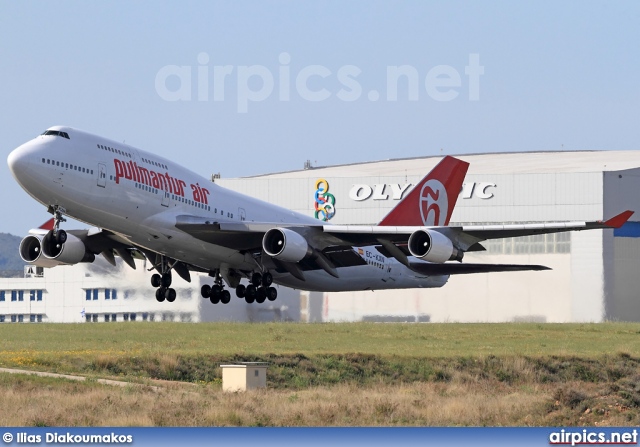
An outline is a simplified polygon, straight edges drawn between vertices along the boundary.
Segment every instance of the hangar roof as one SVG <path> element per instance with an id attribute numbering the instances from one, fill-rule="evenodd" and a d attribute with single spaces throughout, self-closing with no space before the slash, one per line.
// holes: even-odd
<path id="1" fill-rule="evenodd" d="M 544 152 L 495 153 L 458 155 L 454 156 L 470 163 L 468 174 L 509 174 L 532 173 L 581 172 L 595 172 L 624 170 L 640 167 L 640 151 L 548 151 Z M 362 163 L 311 168 L 316 176 L 348 177 L 355 176 L 381 176 L 402 173 L 419 176 L 423 175 L 436 165 L 443 156 L 428 156 L 419 158 L 393 159 Z M 286 178 L 305 178 L 309 176 L 308 170 L 300 170 L 269 174 L 251 177 Z"/>

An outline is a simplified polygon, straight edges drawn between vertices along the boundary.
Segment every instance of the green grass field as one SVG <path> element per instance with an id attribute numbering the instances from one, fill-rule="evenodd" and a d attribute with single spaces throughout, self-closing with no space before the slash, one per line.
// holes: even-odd
<path id="1" fill-rule="evenodd" d="M 4 424 L 87 425 L 97 424 L 83 412 L 75 413 L 95 401 L 117 399 L 121 406 L 105 424 L 173 425 L 588 425 L 605 424 L 624 425 L 640 423 L 640 324 L 620 323 L 590 324 L 307 324 L 285 323 L 251 324 L 109 323 L 103 324 L 0 324 L 0 367 L 67 373 L 145 383 L 157 379 L 196 384 L 195 392 L 172 389 L 160 393 L 131 390 L 114 390 L 92 384 L 75 384 L 32 378 L 18 379 L 0 375 L 0 400 L 24 409 L 25 419 L 19 411 Z M 220 391 L 220 364 L 237 361 L 268 361 L 268 392 L 231 397 Z M 45 420 L 41 420 L 42 409 L 33 403 L 34 394 L 45 400 L 70 402 Z M 142 398 L 147 400 L 149 409 L 140 410 L 135 421 L 127 409 Z M 179 417 L 165 410 L 167 398 L 181 409 Z M 189 408 L 197 408 L 203 418 L 193 419 Z M 86 392 L 94 396 L 88 400 L 78 397 Z"/>
<path id="2" fill-rule="evenodd" d="M 640 352 L 640 323 L 572 324 L 387 324 L 365 323 L 322 324 L 269 323 L 263 324 L 219 323 L 186 324 L 182 323 L 122 323 L 118 324 L 44 324 L 0 325 L 1 355 L 0 361 L 9 366 L 12 357 L 19 355 L 92 356 L 103 354 L 126 355 L 155 355 L 159 354 L 235 356 L 240 355 L 289 354 L 301 353 L 305 355 L 358 353 L 381 356 L 436 357 L 502 356 L 515 355 L 530 356 L 575 355 L 593 357 L 608 354 Z"/>

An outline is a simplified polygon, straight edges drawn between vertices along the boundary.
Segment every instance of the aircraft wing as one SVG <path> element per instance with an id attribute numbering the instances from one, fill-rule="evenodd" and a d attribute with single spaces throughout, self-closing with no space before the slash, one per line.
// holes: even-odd
<path id="1" fill-rule="evenodd" d="M 457 274 L 525 270 L 543 270 L 547 267 L 535 265 L 491 265 L 447 263 L 453 252 L 447 251 L 441 260 L 433 262 L 427 257 L 418 262 L 409 259 L 411 253 L 408 247 L 410 238 L 414 233 L 423 232 L 429 234 L 429 243 L 435 246 L 440 243 L 453 246 L 454 253 L 461 253 L 457 259 L 461 259 L 463 252 L 485 250 L 479 243 L 484 240 L 541 234 L 595 229 L 617 228 L 623 225 L 634 212 L 626 211 L 606 221 L 563 222 L 505 225 L 419 227 L 415 226 L 372 226 L 326 225 L 319 221 L 317 225 L 286 224 L 275 222 L 218 222 L 195 216 L 183 215 L 177 217 L 176 227 L 200 240 L 228 248 L 257 254 L 263 251 L 263 240 L 266 234 L 275 229 L 279 231 L 285 230 L 290 236 L 295 236 L 306 253 L 298 259 L 279 259 L 273 256 L 276 266 L 301 276 L 300 270 L 322 269 L 337 277 L 336 267 L 359 265 L 365 262 L 351 248 L 362 246 L 376 246 L 383 255 L 395 258 L 410 269 L 422 274 Z M 284 234 L 281 243 L 283 248 L 288 242 Z M 441 234 L 438 241 L 433 232 Z"/>
<path id="2" fill-rule="evenodd" d="M 596 229 L 619 228 L 633 215 L 633 211 L 628 210 L 605 221 L 587 221 L 497 225 L 444 226 L 428 227 L 357 226 L 324 225 L 323 231 L 350 242 L 356 245 L 374 245 L 381 239 L 386 239 L 397 245 L 406 244 L 409 235 L 418 230 L 434 231 L 442 234 L 452 241 L 454 246 L 463 251 L 474 251 L 475 244 L 485 240 L 553 233 Z"/>
<path id="3" fill-rule="evenodd" d="M 547 266 L 537 265 L 500 264 L 488 264 L 466 263 L 449 262 L 442 264 L 422 262 L 410 262 L 409 268 L 417 273 L 428 276 L 437 275 L 448 275 L 467 274 L 497 272 L 530 271 L 551 270 Z"/>
<path id="4" fill-rule="evenodd" d="M 159 255 L 142 247 L 131 244 L 127 240 L 112 232 L 107 230 L 97 228 L 93 228 L 88 230 L 69 230 L 68 234 L 72 235 L 79 239 L 84 245 L 87 251 L 94 254 L 101 254 L 111 265 L 116 266 L 115 256 L 119 257 L 130 267 L 135 270 L 136 266 L 134 259 L 148 259 L 157 270 L 160 263 Z M 173 268 L 185 281 L 190 282 L 190 270 L 203 271 L 195 266 L 177 261 L 173 263 Z"/>

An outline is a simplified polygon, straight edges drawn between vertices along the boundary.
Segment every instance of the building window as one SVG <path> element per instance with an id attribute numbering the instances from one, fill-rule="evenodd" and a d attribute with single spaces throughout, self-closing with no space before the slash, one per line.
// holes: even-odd
<path id="1" fill-rule="evenodd" d="M 105 314 L 104 316 L 104 320 L 105 322 L 109 322 L 110 315 L 109 314 Z"/>
<path id="2" fill-rule="evenodd" d="M 111 292 L 112 300 L 116 300 L 117 298 L 117 293 L 116 289 L 112 289 Z"/>
<path id="3" fill-rule="evenodd" d="M 131 316 L 130 317 L 131 321 L 136 321 L 136 313 L 131 313 Z"/>
<path id="4" fill-rule="evenodd" d="M 5 291 L 3 290 L 1 291 L 0 292 L 0 301 L 4 302 L 5 300 Z"/>
<path id="5" fill-rule="evenodd" d="M 14 323 L 18 320 L 17 319 L 16 315 L 11 315 L 11 322 Z"/>
<path id="6" fill-rule="evenodd" d="M 36 291 L 34 290 L 30 290 L 30 301 L 35 301 L 36 299 Z"/>
<path id="7" fill-rule="evenodd" d="M 0 315 L 0 323 L 4 323 L 5 321 L 5 315 Z"/>
<path id="8" fill-rule="evenodd" d="M 85 291 L 86 295 L 86 300 L 91 300 L 91 291 L 90 289 L 86 289 Z"/>
<path id="9" fill-rule="evenodd" d="M 113 315 L 112 313 L 111 320 L 111 321 L 116 322 L 117 320 L 115 312 Z"/>
<path id="10" fill-rule="evenodd" d="M 93 289 L 93 300 L 98 300 L 98 291 L 99 293 L 98 289 Z"/>
<path id="11" fill-rule="evenodd" d="M 37 290 L 36 297 L 37 295 L 37 301 L 42 301 L 43 297 L 43 291 L 41 290 Z"/>
<path id="12" fill-rule="evenodd" d="M 18 322 L 20 323 L 24 322 L 24 316 L 22 315 L 18 315 Z"/>
<path id="13" fill-rule="evenodd" d="M 110 300 L 110 289 L 106 289 L 104 290 L 105 294 L 105 300 Z"/>
<path id="14" fill-rule="evenodd" d="M 93 314 L 92 317 L 92 322 L 97 322 L 98 320 L 98 316 L 97 314 Z"/>
<path id="15" fill-rule="evenodd" d="M 129 314 L 125 313 L 124 312 L 123 317 L 124 321 L 129 321 Z"/>
<path id="16" fill-rule="evenodd" d="M 35 323 L 36 321 L 36 315 L 30 315 L 30 321 L 31 323 Z"/>
<path id="17" fill-rule="evenodd" d="M 85 314 L 86 322 L 91 322 L 91 314 Z"/>
<path id="18" fill-rule="evenodd" d="M 37 314 L 37 322 L 40 322 L 38 323 L 42 322 L 43 317 L 42 316 L 40 313 L 38 316 Z"/>
<path id="19" fill-rule="evenodd" d="M 17 292 L 16 290 L 12 290 L 11 293 L 11 300 L 12 302 L 17 301 Z"/>
<path id="20" fill-rule="evenodd" d="M 143 313 L 142 316 L 143 321 L 148 321 L 148 313 Z"/>
<path id="21" fill-rule="evenodd" d="M 24 301 L 24 292 L 23 290 L 19 290 L 18 293 L 18 301 Z"/>

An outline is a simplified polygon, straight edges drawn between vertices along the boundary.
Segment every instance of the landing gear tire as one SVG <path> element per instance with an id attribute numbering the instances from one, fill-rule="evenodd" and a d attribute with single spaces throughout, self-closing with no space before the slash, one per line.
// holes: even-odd
<path id="1" fill-rule="evenodd" d="M 269 301 L 273 301 L 276 300 L 277 296 L 277 289 L 276 289 L 273 287 L 268 287 L 266 290 L 266 296 Z"/>
<path id="2" fill-rule="evenodd" d="M 256 272 L 252 274 L 251 283 L 253 285 L 258 288 L 261 284 L 262 280 L 262 275 L 259 273 Z"/>
<path id="3" fill-rule="evenodd" d="M 207 297 L 208 299 L 211 295 L 211 286 L 207 284 L 206 284 L 201 287 L 201 296 L 206 299 Z"/>
<path id="4" fill-rule="evenodd" d="M 267 295 L 265 290 L 264 287 L 261 287 L 257 289 L 256 298 L 257 299 L 255 299 L 257 303 L 264 303 L 266 299 Z"/>
<path id="5" fill-rule="evenodd" d="M 161 280 L 161 285 L 166 288 L 167 288 L 170 286 L 172 282 L 172 278 L 170 273 L 166 273 L 162 275 Z"/>
<path id="6" fill-rule="evenodd" d="M 176 298 L 176 291 L 172 288 L 167 288 L 165 292 L 165 297 L 168 302 L 174 302 Z"/>
<path id="7" fill-rule="evenodd" d="M 151 278 L 151 285 L 155 288 L 157 288 L 161 286 L 161 277 L 160 275 L 156 273 L 157 274 L 153 274 Z"/>
<path id="8" fill-rule="evenodd" d="M 221 303 L 226 304 L 227 304 L 230 302 L 231 298 L 230 292 L 227 290 L 223 290 L 220 295 L 220 299 Z"/>
<path id="9" fill-rule="evenodd" d="M 220 301 L 221 295 L 218 291 L 218 293 L 214 293 L 212 292 L 210 299 L 211 303 L 214 304 L 218 304 Z"/>
<path id="10" fill-rule="evenodd" d="M 271 285 L 273 281 L 273 277 L 271 273 L 267 272 L 265 272 L 262 276 L 262 280 L 261 282 L 262 284 L 265 288 L 271 286 Z"/>
<path id="11" fill-rule="evenodd" d="M 67 240 L 67 233 L 63 230 L 58 230 L 56 237 L 56 242 L 59 244 L 64 244 Z"/>
<path id="12" fill-rule="evenodd" d="M 252 284 L 246 287 L 245 301 L 248 303 L 252 303 L 254 302 L 256 297 L 257 291 L 256 287 Z"/>
<path id="13" fill-rule="evenodd" d="M 162 287 L 161 287 L 156 290 L 155 295 L 158 302 L 162 302 L 165 300 L 165 296 L 166 290 Z"/>
<path id="14" fill-rule="evenodd" d="M 241 284 L 237 286 L 235 290 L 236 290 L 236 296 L 239 298 L 244 298 L 246 294 L 246 286 L 245 286 Z"/>
<path id="15" fill-rule="evenodd" d="M 222 291 L 223 290 L 221 286 L 216 284 L 211 287 L 211 296 L 215 295 L 219 295 Z"/>

